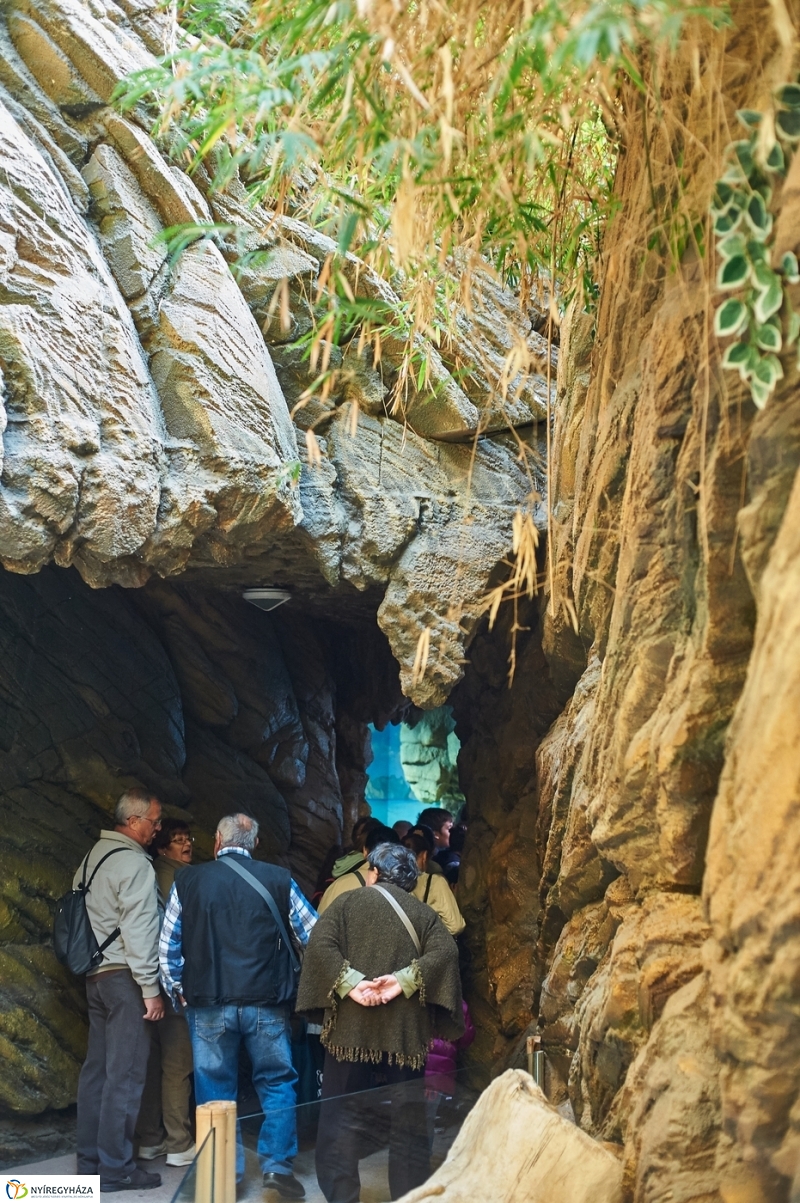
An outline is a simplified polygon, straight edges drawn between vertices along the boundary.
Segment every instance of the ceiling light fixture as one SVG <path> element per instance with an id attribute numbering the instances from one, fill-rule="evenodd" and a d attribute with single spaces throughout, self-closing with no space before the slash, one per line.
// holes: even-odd
<path id="1" fill-rule="evenodd" d="M 270 588 L 252 588 L 244 591 L 242 595 L 243 599 L 264 611 L 272 611 L 290 599 L 291 593 L 285 590 Z"/>

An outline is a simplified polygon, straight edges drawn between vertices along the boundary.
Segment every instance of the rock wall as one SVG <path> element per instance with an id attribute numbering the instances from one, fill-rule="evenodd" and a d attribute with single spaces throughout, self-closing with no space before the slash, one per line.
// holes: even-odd
<path id="1" fill-rule="evenodd" d="M 304 890 L 311 895 L 324 855 L 355 817 L 364 786 L 354 794 L 351 784 L 369 757 L 368 716 L 384 721 L 402 706 L 397 667 L 377 626 L 350 628 L 298 613 L 267 615 L 237 597 L 155 581 L 141 590 L 91 590 L 75 572 L 51 567 L 29 577 L 0 572 L 0 807 L 4 829 L 0 846 L 0 1045 L 4 1053 L 0 1075 L 0 1111 L 30 1115 L 73 1102 L 77 1075 L 84 1053 L 83 989 L 54 961 L 50 947 L 53 902 L 69 887 L 73 872 L 101 827 L 110 825 L 114 801 L 126 786 L 142 783 L 159 794 L 169 813 L 186 816 L 195 829 L 199 859 L 210 857 L 213 831 L 221 815 L 245 808 L 261 823 L 261 856 L 290 867 Z"/>
<path id="2" fill-rule="evenodd" d="M 723 32 L 692 28 L 676 57 L 650 65 L 659 96 L 622 95 L 623 144 L 616 185 L 619 210 L 605 238 L 603 287 L 596 319 L 570 313 L 562 331 L 553 466 L 553 567 L 541 605 L 543 666 L 517 673 L 493 752 L 480 753 L 488 732 L 476 728 L 482 704 L 470 698 L 460 766 L 471 823 L 464 870 L 465 905 L 480 933 L 472 963 L 482 1025 L 481 1051 L 522 1065 L 522 1036 L 539 1028 L 548 1056 L 551 1095 L 568 1101 L 582 1129 L 625 1146 L 626 1188 L 634 1201 L 788 1201 L 800 1189 L 798 1001 L 798 746 L 796 726 L 800 663 L 795 651 L 800 394 L 794 352 L 782 356 L 785 378 L 762 413 L 733 375 L 721 372 L 712 327 L 715 273 L 706 214 L 738 108 L 765 108 L 777 86 L 793 76 L 798 36 L 787 11 L 753 3 L 732 6 L 733 24 Z M 772 205 L 787 248 L 798 250 L 796 161 Z M 671 259 L 652 233 L 701 221 L 704 257 L 690 236 Z M 561 712 L 546 733 L 530 696 L 538 674 L 537 704 L 551 685 Z M 454 694 L 456 714 L 474 679 L 470 673 Z M 509 794 L 507 767 L 520 764 Z M 493 966 L 498 950 L 510 973 Z"/>

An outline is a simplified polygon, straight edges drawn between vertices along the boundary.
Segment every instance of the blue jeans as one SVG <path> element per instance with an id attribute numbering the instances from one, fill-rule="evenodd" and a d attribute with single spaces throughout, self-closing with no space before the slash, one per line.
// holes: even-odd
<path id="1" fill-rule="evenodd" d="M 258 1142 L 258 1154 L 263 1172 L 290 1174 L 297 1151 L 296 1120 L 295 1110 L 297 1074 L 292 1064 L 288 1012 L 286 1007 L 224 1005 L 186 1009 L 193 1051 L 196 1102 L 200 1104 L 217 1100 L 236 1100 L 238 1091 L 239 1045 L 243 1040 L 252 1065 L 252 1078 L 264 1115 Z M 237 1124 L 237 1181 L 244 1175 L 244 1152 Z"/>

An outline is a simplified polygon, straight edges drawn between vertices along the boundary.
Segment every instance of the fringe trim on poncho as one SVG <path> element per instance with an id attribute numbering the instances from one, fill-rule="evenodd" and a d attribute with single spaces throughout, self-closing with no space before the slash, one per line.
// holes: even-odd
<path id="1" fill-rule="evenodd" d="M 336 1046 L 325 1044 L 327 1051 L 338 1061 L 358 1062 L 376 1064 L 380 1064 L 386 1058 L 388 1065 L 394 1065 L 419 1070 L 424 1067 L 427 1056 L 427 1049 L 420 1054 L 413 1056 L 373 1049 L 365 1049 Z"/>
<path id="2" fill-rule="evenodd" d="M 415 959 L 410 963 L 410 968 L 412 972 L 414 982 L 417 987 L 419 998 L 419 1002 L 421 1006 L 426 1006 L 426 994 L 425 983 L 421 968 L 418 961 Z"/>
<path id="3" fill-rule="evenodd" d="M 327 1047 L 327 1042 L 336 1024 L 340 998 L 338 991 L 351 969 L 350 963 L 345 960 L 340 971 L 327 996 L 330 1007 L 329 1013 L 325 1019 L 320 1038 L 323 1046 Z"/>

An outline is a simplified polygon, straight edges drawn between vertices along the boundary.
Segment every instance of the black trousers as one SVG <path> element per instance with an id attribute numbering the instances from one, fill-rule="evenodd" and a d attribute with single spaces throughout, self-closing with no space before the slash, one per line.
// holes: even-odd
<path id="1" fill-rule="evenodd" d="M 150 1040 L 141 990 L 127 968 L 88 978 L 86 983 L 89 1021 L 88 1053 L 79 1078 L 77 1102 L 77 1156 L 79 1173 L 100 1175 L 102 1181 L 114 1181 L 126 1176 L 134 1169 L 133 1140 L 148 1063 Z"/>
<path id="2" fill-rule="evenodd" d="M 316 1149 L 316 1172 L 320 1187 L 328 1203 L 358 1203 L 360 1194 L 359 1160 L 375 1151 L 382 1143 L 378 1137 L 387 1111 L 389 1130 L 389 1180 L 391 1199 L 397 1199 L 426 1180 L 430 1173 L 430 1158 L 427 1138 L 424 1090 L 424 1071 L 390 1066 L 384 1061 L 380 1064 L 339 1062 L 326 1051 L 323 1072 L 322 1099 Z"/>

